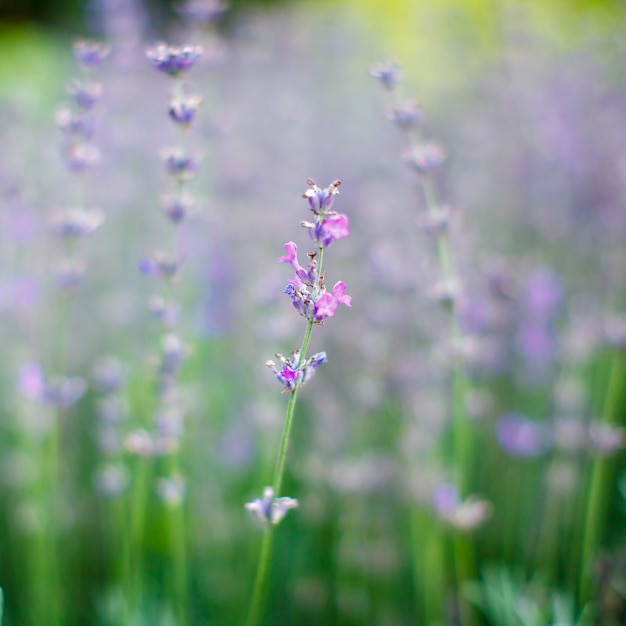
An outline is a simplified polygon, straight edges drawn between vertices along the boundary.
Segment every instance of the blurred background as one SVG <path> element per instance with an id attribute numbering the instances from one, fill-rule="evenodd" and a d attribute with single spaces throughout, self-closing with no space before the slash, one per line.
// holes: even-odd
<path id="1" fill-rule="evenodd" d="M 310 242 L 299 222 L 312 218 L 302 194 L 312 177 L 322 188 L 341 178 L 334 208 L 350 218 L 350 234 L 323 253 L 326 285 L 344 280 L 353 302 L 313 331 L 309 354 L 324 350 L 329 358 L 299 393 L 283 491 L 300 502 L 276 528 L 262 624 L 492 625 L 616 625 L 626 623 L 626 483 L 623 430 L 625 421 L 626 127 L 626 5 L 611 0 L 362 0 L 295 2 L 36 1 L 0 0 L 0 434 L 0 576 L 6 625 L 222 625 L 245 624 L 264 528 L 243 508 L 271 483 L 288 398 L 265 363 L 300 346 L 306 325 L 282 290 L 294 272 L 277 261 L 289 240 L 298 244 L 302 264 Z M 159 41 L 202 46 L 203 53 L 180 79 L 157 70 L 145 52 Z M 201 98 L 194 121 L 183 129 L 172 120 L 172 103 Z M 76 38 L 96 39 L 98 62 L 84 63 Z M 193 163 L 173 165 L 162 152 L 175 147 Z"/>

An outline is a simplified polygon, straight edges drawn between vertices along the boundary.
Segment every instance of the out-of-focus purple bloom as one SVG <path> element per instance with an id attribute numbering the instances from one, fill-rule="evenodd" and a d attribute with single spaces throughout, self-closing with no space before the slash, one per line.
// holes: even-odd
<path id="1" fill-rule="evenodd" d="M 79 138 L 86 140 L 92 138 L 94 131 L 94 126 L 92 118 L 84 115 L 78 115 L 74 113 L 67 107 L 60 107 L 55 114 L 55 120 L 58 127 L 65 135 L 70 136 L 75 140 Z"/>
<path id="2" fill-rule="evenodd" d="M 331 210 L 335 195 L 339 194 L 340 180 L 335 180 L 326 188 L 322 189 L 318 187 L 314 180 L 310 179 L 307 182 L 310 188 L 303 192 L 302 197 L 308 200 L 311 211 L 317 215 L 323 215 Z"/>
<path id="3" fill-rule="evenodd" d="M 129 434 L 125 442 L 125 447 L 130 453 L 145 457 L 156 457 L 169 455 L 177 451 L 179 447 L 179 443 L 177 439 L 170 437 L 163 437 L 156 435 L 152 435 L 145 430 L 141 429 Z"/>
<path id="4" fill-rule="evenodd" d="M 536 318 L 547 320 L 551 319 L 557 315 L 562 304 L 563 296 L 563 288 L 561 279 L 556 272 L 549 268 L 541 268 L 530 274 L 527 279 L 524 288 L 524 300 L 525 306 L 529 314 Z"/>
<path id="5" fill-rule="evenodd" d="M 165 214 L 173 223 L 178 224 L 182 222 L 192 213 L 195 203 L 194 199 L 187 194 L 183 193 L 177 195 L 165 195 L 162 200 L 162 207 Z"/>
<path id="6" fill-rule="evenodd" d="M 100 160 L 100 150 L 95 146 L 90 144 L 80 143 L 70 143 L 63 148 L 63 157 L 68 167 L 73 171 L 78 173 L 83 172 L 99 164 Z"/>
<path id="7" fill-rule="evenodd" d="M 465 501 L 461 501 L 456 486 L 449 483 L 444 483 L 436 488 L 433 498 L 433 505 L 436 513 L 443 520 L 461 530 L 469 531 L 474 529 L 484 523 L 490 515 L 492 507 L 490 503 L 474 496 L 469 497 Z"/>
<path id="8" fill-rule="evenodd" d="M 198 108 L 203 99 L 198 96 L 187 96 L 185 97 L 177 97 L 172 100 L 168 112 L 171 119 L 176 123 L 188 128 L 195 119 Z"/>
<path id="9" fill-rule="evenodd" d="M 300 356 L 300 352 L 296 349 L 289 358 L 279 354 L 275 355 L 281 362 L 281 369 L 279 370 L 274 362 L 270 360 L 266 364 L 272 371 L 281 384 L 284 386 L 284 391 L 292 391 L 304 384 L 313 377 L 318 366 L 327 361 L 327 357 L 325 352 L 319 352 L 299 364 Z"/>
<path id="10" fill-rule="evenodd" d="M 542 321 L 531 321 L 523 325 L 519 330 L 517 339 L 518 347 L 527 359 L 534 362 L 547 362 L 554 356 L 557 346 L 557 340 L 554 332 L 550 326 Z"/>
<path id="11" fill-rule="evenodd" d="M 58 213 L 54 216 L 52 222 L 54 230 L 59 237 L 66 239 L 78 239 L 90 234 L 100 226 L 104 221 L 104 217 L 102 213 L 96 210 L 69 209 Z"/>
<path id="12" fill-rule="evenodd" d="M 77 62 L 88 68 L 97 67 L 101 65 L 110 53 L 110 47 L 106 44 L 97 41 L 80 39 L 74 42 L 73 49 Z"/>
<path id="13" fill-rule="evenodd" d="M 405 161 L 412 170 L 422 175 L 427 175 L 439 169 L 444 162 L 446 157 L 445 152 L 439 143 L 429 141 L 421 143 L 411 147 L 404 155 Z"/>
<path id="14" fill-rule="evenodd" d="M 513 456 L 528 457 L 540 455 L 549 448 L 550 442 L 547 437 L 547 432 L 540 424 L 519 413 L 509 412 L 499 418 L 496 425 L 496 434 L 499 444 L 505 452 Z"/>
<path id="15" fill-rule="evenodd" d="M 154 47 L 147 50 L 146 53 L 147 57 L 158 70 L 171 76 L 176 77 L 190 70 L 194 63 L 203 53 L 201 46 L 190 46 L 192 45 L 180 46 L 168 45 L 164 43 L 158 43 Z"/>
<path id="16" fill-rule="evenodd" d="M 32 400 L 40 400 L 44 399 L 46 386 L 43 371 L 39 363 L 33 362 L 29 362 L 22 366 L 17 376 L 16 385 L 18 392 L 24 396 Z"/>
<path id="17" fill-rule="evenodd" d="M 274 491 L 272 487 L 265 487 L 262 499 L 256 498 L 252 501 L 245 504 L 245 508 L 256 516 L 263 523 L 275 524 L 279 523 L 288 512 L 290 510 L 298 506 L 297 500 L 289 497 L 284 497 L 274 498 Z"/>
<path id="18" fill-rule="evenodd" d="M 53 405 L 60 410 L 66 410 L 73 406 L 84 394 L 86 390 L 86 383 L 81 377 L 55 377 L 47 381 L 44 396 L 44 400 L 48 403 Z"/>
<path id="19" fill-rule="evenodd" d="M 73 289 L 79 285 L 85 273 L 85 266 L 83 262 L 77 259 L 72 258 L 70 259 L 64 259 L 59 263 L 55 273 L 55 278 L 59 287 L 69 290 Z"/>
<path id="20" fill-rule="evenodd" d="M 139 263 L 139 270 L 146 275 L 152 275 L 172 279 L 177 276 L 180 264 L 177 260 L 170 257 L 161 251 L 157 250 L 148 256 L 141 259 Z"/>
<path id="21" fill-rule="evenodd" d="M 388 116 L 391 121 L 402 130 L 406 131 L 421 123 L 421 110 L 416 101 L 411 100 L 399 106 L 395 106 L 390 109 Z"/>
<path id="22" fill-rule="evenodd" d="M 93 369 L 93 378 L 98 389 L 102 392 L 108 394 L 115 393 L 122 385 L 124 381 L 124 369 L 122 363 L 116 357 L 106 356 L 97 361 Z"/>
<path id="23" fill-rule="evenodd" d="M 41 292 L 39 283 L 35 277 L 27 275 L 19 275 L 9 278 L 4 282 L 0 282 L 0 309 L 5 309 L 14 312 L 19 312 L 33 309 L 39 301 Z"/>
<path id="24" fill-rule="evenodd" d="M 87 81 L 73 80 L 68 88 L 68 93 L 72 96 L 78 107 L 84 111 L 89 111 L 101 97 L 103 89 L 101 83 L 93 81 Z"/>
<path id="25" fill-rule="evenodd" d="M 163 150 L 161 154 L 167 173 L 178 178 L 180 181 L 188 181 L 194 178 L 200 166 L 200 157 L 196 155 L 191 155 L 187 154 L 182 150 L 177 148 Z"/>
<path id="26" fill-rule="evenodd" d="M 370 73 L 371 76 L 378 79 L 384 87 L 386 89 L 390 91 L 393 90 L 400 79 L 399 65 L 396 62 L 389 60 L 377 64 L 371 68 Z"/>

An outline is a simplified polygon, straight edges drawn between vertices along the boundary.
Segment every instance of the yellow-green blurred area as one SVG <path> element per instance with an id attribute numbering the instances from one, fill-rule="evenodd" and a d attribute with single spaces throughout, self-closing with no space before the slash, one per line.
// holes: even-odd
<path id="1" fill-rule="evenodd" d="M 615 52 L 616 41 L 624 29 L 626 8 L 623 2 L 608 0 L 440 0 L 328 0 L 320 2 L 246 2 L 234 0 L 230 3 L 233 19 L 249 10 L 264 10 L 277 13 L 298 11 L 305 22 L 308 14 L 334 13 L 338 21 L 354 22 L 362 27 L 375 48 L 406 67 L 406 86 L 421 93 L 421 98 L 438 100 L 447 94 L 471 89 L 477 72 L 489 65 L 503 63 L 518 50 L 531 49 L 555 57 L 566 55 L 581 49 L 592 50 L 594 54 L 605 55 Z M 99 2 L 60 6 L 59 15 L 69 14 L 72 18 L 60 23 L 54 21 L 53 3 L 29 6 L 25 3 L 0 3 L 0 94 L 28 95 L 35 84 L 41 99 L 58 90 L 58 76 L 68 55 L 63 43 L 70 37 L 98 35 L 97 15 L 106 5 L 106 0 Z M 158 16 L 161 31 L 165 20 L 175 19 L 172 2 L 147 2 L 146 14 Z"/>

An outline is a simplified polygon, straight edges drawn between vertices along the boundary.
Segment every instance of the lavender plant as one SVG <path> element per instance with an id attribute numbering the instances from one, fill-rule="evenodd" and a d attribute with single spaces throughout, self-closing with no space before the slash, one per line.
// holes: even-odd
<path id="1" fill-rule="evenodd" d="M 307 253 L 308 263 L 306 267 L 299 264 L 297 244 L 290 240 L 284 246 L 286 254 L 279 258 L 279 262 L 291 264 L 295 274 L 284 289 L 296 311 L 307 321 L 303 339 L 299 348 L 294 349 L 288 357 L 278 353 L 279 365 L 270 359 L 267 364 L 289 397 L 279 450 L 275 466 L 272 485 L 264 488 L 263 496 L 244 505 L 265 525 L 254 588 L 247 620 L 248 626 L 259 624 L 263 609 L 263 600 L 270 564 L 273 530 L 290 509 L 297 507 L 297 500 L 290 497 L 279 497 L 284 477 L 288 450 L 298 392 L 303 385 L 313 377 L 318 367 L 327 361 L 326 353 L 322 351 L 307 358 L 307 351 L 314 326 L 322 326 L 326 319 L 333 317 L 340 303 L 351 307 L 351 298 L 346 292 L 346 284 L 342 281 L 337 281 L 329 292 L 325 286 L 323 268 L 324 252 L 334 241 L 349 236 L 349 217 L 333 209 L 334 198 L 339 192 L 340 180 L 335 180 L 327 188 L 321 189 L 311 178 L 308 182 L 309 187 L 303 194 L 313 215 L 313 221 L 302 221 L 300 225 L 306 229 L 316 250 Z"/>
<path id="2" fill-rule="evenodd" d="M 183 507 L 185 484 L 178 457 L 183 431 L 184 412 L 177 380 L 188 351 L 177 329 L 180 313 L 175 289 L 183 259 L 179 248 L 180 230 L 193 209 L 194 199 L 186 188 L 199 170 L 200 157 L 189 152 L 189 136 L 201 99 L 188 91 L 184 79 L 202 53 L 200 46 L 176 46 L 160 43 L 147 50 L 147 58 L 157 70 L 171 79 L 174 85 L 167 115 L 180 131 L 178 145 L 161 151 L 164 168 L 172 181 L 172 188 L 162 197 L 162 209 L 172 227 L 173 235 L 169 250 L 158 249 L 140 261 L 140 272 L 160 279 L 162 292 L 151 297 L 148 307 L 160 327 L 159 350 L 155 371 L 155 404 L 151 422 L 130 434 L 125 442 L 127 450 L 139 457 L 131 502 L 132 535 L 127 543 L 125 561 L 129 587 L 128 598 L 132 615 L 140 601 L 141 575 L 140 563 L 141 540 L 144 529 L 151 459 L 156 459 L 155 469 L 159 474 L 154 487 L 165 509 L 164 513 L 167 521 L 169 565 L 165 573 L 170 604 L 178 621 L 185 624 L 187 607 L 187 551 Z"/>
<path id="3" fill-rule="evenodd" d="M 452 540 L 455 563 L 457 589 L 475 576 L 473 548 L 465 532 L 478 526 L 489 516 L 490 504 L 471 494 L 473 479 L 473 435 L 465 406 L 469 382 L 464 366 L 471 343 L 461 324 L 458 304 L 461 293 L 460 276 L 454 256 L 454 247 L 449 230 L 456 212 L 440 201 L 436 178 L 447 156 L 439 143 L 424 137 L 421 107 L 413 100 L 402 98 L 398 93 L 401 79 L 399 66 L 392 60 L 372 67 L 371 75 L 381 83 L 386 92 L 394 96 L 388 117 L 405 136 L 408 144 L 404 157 L 406 164 L 416 174 L 425 211 L 418 221 L 432 238 L 438 261 L 439 281 L 432 289 L 433 297 L 448 314 L 447 357 L 450 367 L 446 385 L 450 399 L 446 408 L 451 420 L 451 455 L 447 451 L 449 443 L 442 438 L 437 461 L 445 472 L 451 467 L 453 482 L 440 484 L 431 495 L 433 508 L 437 516 L 455 530 Z M 445 566 L 445 549 L 443 545 L 447 540 L 441 533 L 436 522 L 429 524 L 433 544 L 442 544 L 439 550 L 431 550 L 429 566 L 436 574 L 430 578 L 424 568 L 420 569 L 417 563 L 423 560 L 418 551 L 415 555 L 417 584 L 422 586 L 419 595 L 425 602 L 426 621 L 442 620 L 445 605 L 443 573 Z M 457 598 L 460 623 L 468 623 L 467 607 Z M 412 522 L 424 528 L 423 520 L 416 513 Z"/>

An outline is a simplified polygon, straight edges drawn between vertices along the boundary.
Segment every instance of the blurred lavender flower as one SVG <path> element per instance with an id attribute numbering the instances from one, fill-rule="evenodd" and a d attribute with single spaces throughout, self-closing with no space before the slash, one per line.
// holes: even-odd
<path id="1" fill-rule="evenodd" d="M 81 39 L 74 42 L 73 51 L 77 62 L 87 68 L 99 67 L 110 54 L 110 47 L 106 44 L 97 41 Z"/>
<path id="2" fill-rule="evenodd" d="M 533 271 L 528 277 L 524 286 L 524 303 L 527 311 L 534 319 L 550 320 L 558 314 L 563 302 L 563 288 L 561 279 L 555 271 L 550 268 L 545 267 Z"/>
<path id="3" fill-rule="evenodd" d="M 370 75 L 375 78 L 377 78 L 386 89 L 390 91 L 394 89 L 400 79 L 400 70 L 399 66 L 396 62 L 388 60 L 377 64 L 370 70 Z"/>
<path id="4" fill-rule="evenodd" d="M 177 178 L 181 181 L 187 182 L 193 179 L 197 173 L 200 166 L 201 158 L 197 155 L 192 155 L 186 154 L 181 148 L 173 148 L 169 149 L 165 149 L 160 153 L 167 173 Z"/>
<path id="5" fill-rule="evenodd" d="M 90 210 L 74 208 L 59 212 L 53 216 L 52 222 L 54 230 L 59 237 L 66 239 L 76 240 L 88 235 L 101 226 L 104 221 L 104 215 L 100 211 L 93 209 Z"/>
<path id="6" fill-rule="evenodd" d="M 510 412 L 503 415 L 497 420 L 496 429 L 496 434 L 499 444 L 506 453 L 513 456 L 526 457 L 538 456 L 549 448 L 550 442 L 545 429 L 538 423 L 519 413 Z"/>
<path id="7" fill-rule="evenodd" d="M 491 516 L 492 505 L 488 501 L 472 496 L 461 502 L 457 488 L 453 485 L 449 483 L 445 483 L 437 487 L 433 499 L 433 505 L 438 516 L 443 520 L 460 530 L 467 531 L 473 530 L 484 523 Z"/>
<path id="8" fill-rule="evenodd" d="M 80 377 L 67 377 L 59 376 L 46 378 L 40 364 L 33 362 L 25 364 L 19 371 L 16 383 L 17 390 L 27 398 L 51 404 L 61 410 L 66 410 L 73 406 L 84 394 L 86 390 L 86 382 Z"/>
<path id="9" fill-rule="evenodd" d="M 288 497 L 284 497 L 274 498 L 274 489 L 268 486 L 264 490 L 262 499 L 257 498 L 252 501 L 245 504 L 245 508 L 254 514 L 261 522 L 271 524 L 278 524 L 290 510 L 297 507 L 298 503 L 296 499 Z"/>
<path id="10" fill-rule="evenodd" d="M 446 159 L 446 155 L 441 145 L 432 141 L 426 141 L 410 147 L 404 154 L 404 159 L 407 164 L 412 170 L 421 175 L 429 175 L 439 169 Z"/>
<path id="11" fill-rule="evenodd" d="M 190 126 L 195 119 L 198 108 L 203 99 L 198 96 L 193 95 L 189 96 L 177 96 L 172 99 L 168 112 L 171 119 L 176 123 L 186 128 Z"/>
<path id="12" fill-rule="evenodd" d="M 158 43 L 154 47 L 147 50 L 146 54 L 148 58 L 158 70 L 173 77 L 177 77 L 189 71 L 196 61 L 203 53 L 201 46 L 191 46 L 189 45 L 180 47 L 163 43 Z"/>

